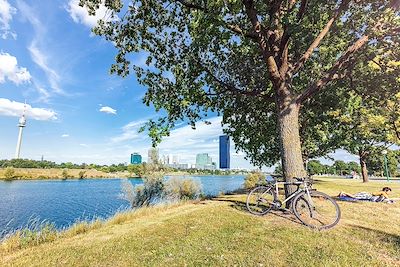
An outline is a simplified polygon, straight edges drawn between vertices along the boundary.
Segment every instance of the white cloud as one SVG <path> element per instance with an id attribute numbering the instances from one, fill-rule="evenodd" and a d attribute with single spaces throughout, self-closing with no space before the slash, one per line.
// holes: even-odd
<path id="1" fill-rule="evenodd" d="M 16 12 L 15 8 L 9 4 L 7 0 L 0 0 L 0 37 L 3 39 L 7 39 L 9 35 L 10 36 L 15 39 L 16 39 L 16 34 L 11 31 L 10 24 L 12 17 Z"/>
<path id="2" fill-rule="evenodd" d="M 92 28 L 97 25 L 97 21 L 101 19 L 107 21 L 115 20 L 118 18 L 113 18 L 111 15 L 111 11 L 107 9 L 104 5 L 105 4 L 101 4 L 99 8 L 96 12 L 95 16 L 90 16 L 86 8 L 84 7 L 79 6 L 79 0 L 70 0 L 66 9 L 75 23 L 79 23 L 83 24 L 88 27 Z"/>
<path id="3" fill-rule="evenodd" d="M 64 94 L 64 92 L 61 88 L 60 83 L 60 77 L 58 73 L 51 67 L 49 66 L 47 57 L 40 50 L 37 45 L 35 41 L 34 40 L 28 48 L 29 51 L 31 55 L 32 59 L 45 73 L 47 77 L 49 83 L 51 87 L 55 92 L 60 94 Z"/>
<path id="4" fill-rule="evenodd" d="M 145 134 L 140 135 L 138 132 L 140 128 L 144 125 L 146 121 L 144 120 L 141 120 L 137 121 L 133 121 L 129 123 L 122 127 L 122 134 L 119 135 L 111 138 L 111 142 L 115 143 L 127 141 L 131 141 L 146 136 Z"/>
<path id="5" fill-rule="evenodd" d="M 80 146 L 88 148 L 90 146 L 84 143 L 82 143 L 78 145 L 80 145 Z"/>
<path id="6" fill-rule="evenodd" d="M 21 0 L 17 0 L 17 6 L 23 18 L 27 20 L 32 26 L 35 34 L 33 39 L 28 48 L 32 59 L 43 71 L 46 74 L 47 80 L 53 92 L 59 94 L 66 94 L 61 87 L 61 77 L 55 69 L 49 62 L 54 62 L 56 58 L 49 57 L 48 53 L 45 53 L 46 49 L 41 46 L 46 40 L 46 32 L 47 30 L 36 14 L 38 14 L 27 4 Z M 44 99 L 46 99 L 50 96 L 48 92 L 42 88 L 37 88 L 39 93 L 41 93 Z"/>
<path id="7" fill-rule="evenodd" d="M 69 137 L 69 134 L 62 134 L 61 136 L 62 138 L 66 138 Z"/>
<path id="8" fill-rule="evenodd" d="M 26 107 L 24 103 L 8 100 L 10 99 L 0 98 L 0 115 L 5 116 L 9 116 L 18 117 L 22 115 L 25 108 L 26 108 L 26 113 L 27 119 L 31 118 L 37 120 L 56 120 L 57 118 L 57 113 L 54 111 L 49 109 L 43 108 L 34 108 L 26 103 Z"/>
<path id="9" fill-rule="evenodd" d="M 27 69 L 23 67 L 19 67 L 18 64 L 16 57 L 13 56 L 7 53 L 0 52 L 0 83 L 4 83 L 6 79 L 7 79 L 13 82 L 18 85 L 25 82 L 30 82 L 31 78 L 31 76 L 28 70 Z"/>
<path id="10" fill-rule="evenodd" d="M 118 112 L 114 109 L 108 106 L 103 106 L 105 107 L 101 107 L 99 110 L 100 112 L 109 113 L 107 114 L 112 114 L 116 115 L 117 113 Z"/>

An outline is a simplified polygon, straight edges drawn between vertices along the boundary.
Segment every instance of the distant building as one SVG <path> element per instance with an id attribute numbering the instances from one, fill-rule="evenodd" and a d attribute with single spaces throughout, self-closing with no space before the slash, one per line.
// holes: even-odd
<path id="1" fill-rule="evenodd" d="M 179 156 L 175 155 L 174 154 L 170 160 L 171 162 L 172 160 L 172 164 L 179 164 Z"/>
<path id="2" fill-rule="evenodd" d="M 197 154 L 196 157 L 196 168 L 199 169 L 208 169 L 212 170 L 216 168 L 215 163 L 212 162 L 212 158 L 207 154 L 209 153 L 203 153 L 201 154 Z"/>
<path id="3" fill-rule="evenodd" d="M 176 169 L 181 169 L 183 170 L 188 169 L 190 168 L 189 164 L 184 163 L 181 163 L 177 164 L 169 164 L 168 167 Z"/>
<path id="4" fill-rule="evenodd" d="M 222 169 L 229 169 L 230 167 L 230 140 L 228 135 L 223 135 L 219 137 L 219 168 Z"/>
<path id="5" fill-rule="evenodd" d="M 132 155 L 131 153 L 131 158 L 130 163 L 133 164 L 141 164 L 142 162 L 142 157 L 141 155 L 137 153 L 133 153 Z"/>
<path id="6" fill-rule="evenodd" d="M 148 159 L 147 163 L 154 164 L 158 164 L 159 162 L 159 152 L 157 148 L 153 148 L 153 147 L 148 150 Z"/>

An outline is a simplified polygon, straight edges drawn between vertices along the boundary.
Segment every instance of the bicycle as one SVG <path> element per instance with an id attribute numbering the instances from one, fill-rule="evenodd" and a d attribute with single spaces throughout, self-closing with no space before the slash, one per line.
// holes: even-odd
<path id="1" fill-rule="evenodd" d="M 246 202 L 246 206 L 250 213 L 257 215 L 264 215 L 273 210 L 284 210 L 293 212 L 297 219 L 301 221 L 305 225 L 311 228 L 322 230 L 334 227 L 339 221 L 341 216 L 341 212 L 339 207 L 335 200 L 327 194 L 317 191 L 311 187 L 313 182 L 310 178 L 294 178 L 294 181 L 290 182 L 278 182 L 280 181 L 269 182 L 265 185 L 258 186 L 249 192 Z M 279 185 L 293 185 L 298 186 L 296 190 L 282 201 L 279 200 Z M 283 205 L 290 201 L 290 209 L 283 208 Z"/>

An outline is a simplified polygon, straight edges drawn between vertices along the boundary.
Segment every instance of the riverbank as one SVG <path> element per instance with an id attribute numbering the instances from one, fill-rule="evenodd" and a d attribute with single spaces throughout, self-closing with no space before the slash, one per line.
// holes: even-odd
<path id="1" fill-rule="evenodd" d="M 98 178 L 126 178 L 130 177 L 129 172 L 117 172 L 109 173 L 101 171 L 94 169 L 60 169 L 52 168 L 48 169 L 30 168 L 13 168 L 14 175 L 11 179 L 7 178 L 6 172 L 7 168 L 0 168 L 0 180 L 35 180 L 64 179 L 75 179 Z"/>
<path id="2" fill-rule="evenodd" d="M 7 168 L 0 168 L 0 181 L 3 180 L 50 180 L 73 179 L 87 179 L 110 178 L 141 178 L 135 174 L 131 175 L 128 171 L 112 172 L 107 172 L 101 171 L 94 169 L 73 169 L 51 168 L 47 169 L 33 168 L 12 168 L 14 173 L 11 179 L 6 177 L 6 172 Z M 197 176 L 208 175 L 210 174 L 200 172 L 196 173 L 190 173 L 186 171 L 177 171 L 173 172 L 159 172 L 166 176 Z M 218 176 L 227 176 L 236 175 L 238 174 L 221 174 Z"/>
<path id="3" fill-rule="evenodd" d="M 166 266 L 198 266 L 202 265 L 217 266 L 395 266 L 400 266 L 400 224 L 394 222 L 400 221 L 400 203 L 391 204 L 377 203 L 359 203 L 339 202 L 342 212 L 342 219 L 337 227 L 328 231 L 313 231 L 299 224 L 293 216 L 276 212 L 263 217 L 251 216 L 244 208 L 245 195 L 228 195 L 210 200 L 173 205 L 140 209 L 139 211 L 120 214 L 105 222 L 97 222 L 93 224 L 79 224 L 64 233 L 44 241 L 40 245 L 18 243 L 18 238 L 0 246 L 0 266 Z M 338 179 L 318 179 L 314 188 L 335 196 L 340 190 L 352 193 L 360 191 L 375 191 L 388 184 L 381 182 L 363 184 L 358 181 Z M 393 197 L 400 197 L 400 183 L 390 183 Z"/>

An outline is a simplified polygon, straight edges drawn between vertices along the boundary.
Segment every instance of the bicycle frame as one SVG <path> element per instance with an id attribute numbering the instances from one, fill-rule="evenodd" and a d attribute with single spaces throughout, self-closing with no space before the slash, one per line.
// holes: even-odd
<path id="1" fill-rule="evenodd" d="M 275 197 L 274 201 L 279 201 L 279 185 L 296 185 L 298 186 L 297 190 L 282 201 L 282 205 L 289 201 L 289 200 L 293 198 L 299 194 L 305 191 L 308 197 L 308 200 L 311 205 L 313 205 L 310 193 L 310 189 L 306 182 L 299 184 L 291 182 L 275 182 L 274 184 L 275 188 L 274 190 L 275 192 L 274 198 Z M 300 189 L 300 185 L 304 185 L 304 188 Z"/>

